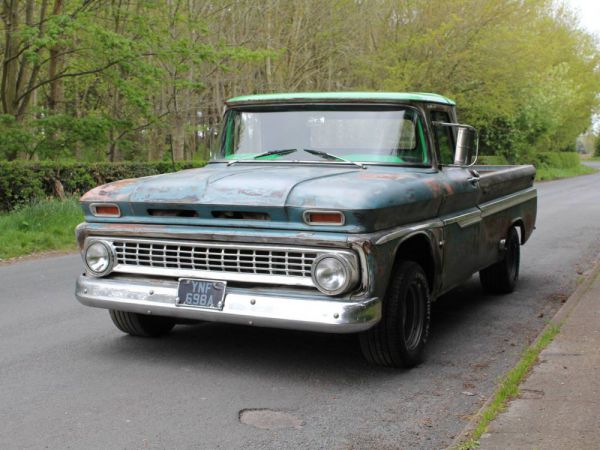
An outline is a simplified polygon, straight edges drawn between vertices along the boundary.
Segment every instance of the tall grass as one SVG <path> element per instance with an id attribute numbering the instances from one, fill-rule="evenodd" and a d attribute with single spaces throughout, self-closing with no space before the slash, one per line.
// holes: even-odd
<path id="1" fill-rule="evenodd" d="M 74 229 L 77 224 L 83 221 L 82 211 L 76 199 L 70 199 L 63 201 L 55 199 L 41 200 L 26 206 L 21 207 L 9 213 L 0 214 L 0 259 L 4 259 L 42 251 L 74 249 L 76 245 L 74 233 Z"/>
<path id="2" fill-rule="evenodd" d="M 536 169 L 536 181 L 546 181 L 565 178 L 594 173 L 598 171 L 591 167 L 580 164 L 575 167 L 562 168 L 550 167 L 540 167 Z"/>

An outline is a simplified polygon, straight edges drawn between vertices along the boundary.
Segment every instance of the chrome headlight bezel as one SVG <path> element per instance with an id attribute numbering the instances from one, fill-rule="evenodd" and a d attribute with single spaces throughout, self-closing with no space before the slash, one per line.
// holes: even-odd
<path id="1" fill-rule="evenodd" d="M 101 240 L 94 239 L 87 242 L 82 253 L 83 260 L 85 265 L 86 271 L 89 275 L 96 277 L 101 277 L 106 275 L 110 273 L 113 269 L 115 264 L 116 258 L 113 247 L 109 242 Z M 107 264 L 105 268 L 101 271 L 93 270 L 88 261 L 88 251 L 95 245 L 101 246 L 106 250 Z"/>
<path id="2" fill-rule="evenodd" d="M 359 277 L 359 273 L 356 261 L 356 259 L 342 253 L 325 253 L 316 258 L 311 269 L 311 277 L 316 288 L 321 292 L 327 295 L 333 296 L 342 294 L 347 292 L 356 285 Z M 344 273 L 345 279 L 344 283 L 339 288 L 332 290 L 323 287 L 319 281 L 317 275 L 317 270 L 320 263 L 327 258 L 331 258 L 336 260 L 340 263 Z"/>

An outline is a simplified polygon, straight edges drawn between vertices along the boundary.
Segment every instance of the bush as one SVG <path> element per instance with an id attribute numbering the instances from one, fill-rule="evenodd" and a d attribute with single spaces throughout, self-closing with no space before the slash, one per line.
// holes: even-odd
<path id="1" fill-rule="evenodd" d="M 508 165 L 509 163 L 505 157 L 501 155 L 480 155 L 478 158 L 477 164 L 486 165 Z"/>
<path id="2" fill-rule="evenodd" d="M 535 155 L 535 161 L 532 162 L 536 167 L 559 168 L 563 169 L 579 167 L 580 163 L 579 155 L 575 152 L 542 152 Z"/>
<path id="3" fill-rule="evenodd" d="M 600 136 L 597 136 L 594 145 L 594 157 L 600 157 Z"/>
<path id="4" fill-rule="evenodd" d="M 99 185 L 126 178 L 135 178 L 191 168 L 205 166 L 206 162 L 177 162 L 174 167 L 172 162 L 165 161 L 153 162 L 132 162 L 114 163 L 46 162 L 0 161 L 0 211 L 8 211 L 20 205 L 28 204 L 36 200 L 50 197 L 79 195 Z"/>

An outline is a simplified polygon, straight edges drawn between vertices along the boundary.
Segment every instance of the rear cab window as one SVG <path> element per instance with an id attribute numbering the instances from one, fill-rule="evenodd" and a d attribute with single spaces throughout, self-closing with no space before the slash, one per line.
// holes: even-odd
<path id="1" fill-rule="evenodd" d="M 447 127 L 433 126 L 433 131 L 435 142 L 437 149 L 439 162 L 443 165 L 453 164 L 454 160 L 454 136 L 451 128 Z M 430 112 L 431 122 L 444 122 L 448 123 L 451 122 L 450 116 L 446 111 L 432 110 Z"/>

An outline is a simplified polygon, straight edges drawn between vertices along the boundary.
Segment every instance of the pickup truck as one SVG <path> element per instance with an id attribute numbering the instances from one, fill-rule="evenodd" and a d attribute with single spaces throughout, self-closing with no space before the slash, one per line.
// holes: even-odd
<path id="1" fill-rule="evenodd" d="M 76 282 L 76 298 L 84 305 L 108 309 L 117 329 L 134 336 L 161 336 L 178 324 L 205 321 L 334 333 L 356 333 L 365 358 L 373 364 L 408 368 L 422 362 L 429 331 L 431 302 L 478 273 L 485 292 L 508 293 L 514 290 L 519 275 L 520 249 L 534 230 L 537 206 L 534 166 L 477 166 L 478 138 L 475 128 L 457 123 L 455 103 L 441 95 L 422 93 L 380 93 L 342 92 L 252 95 L 233 98 L 226 102 L 218 154 L 203 168 L 110 183 L 91 190 L 80 199 L 86 218 L 76 231 L 85 269 Z"/>

